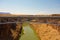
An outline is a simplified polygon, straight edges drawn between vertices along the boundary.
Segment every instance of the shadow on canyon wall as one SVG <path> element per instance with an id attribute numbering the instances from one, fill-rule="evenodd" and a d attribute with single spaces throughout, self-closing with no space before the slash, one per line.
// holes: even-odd
<path id="1" fill-rule="evenodd" d="M 22 28 L 20 23 L 13 23 L 15 24 L 11 23 L 13 24 L 0 24 L 0 40 L 19 40 L 20 35 L 19 35 L 21 32 Z"/>

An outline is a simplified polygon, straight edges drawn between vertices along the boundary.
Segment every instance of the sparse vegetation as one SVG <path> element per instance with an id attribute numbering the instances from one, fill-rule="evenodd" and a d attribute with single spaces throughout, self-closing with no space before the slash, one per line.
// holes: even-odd
<path id="1" fill-rule="evenodd" d="M 57 18 L 54 18 L 52 19 L 52 18 L 47 18 L 46 19 L 41 17 L 40 15 L 39 16 L 37 15 L 38 17 L 36 17 L 36 15 L 34 16 L 33 15 L 28 15 L 27 17 L 26 15 L 23 16 L 22 15 L 20 15 L 21 16 L 21 18 L 18 18 L 19 16 L 18 17 L 16 16 L 15 15 L 14 16 L 12 15 L 12 16 L 10 16 L 10 14 L 8 14 L 8 16 L 4 14 L 4 15 L 0 15 L 0 17 L 5 17 L 5 18 L 0 18 L 0 23 L 4 23 L 5 22 L 6 23 L 6 22 L 15 22 L 15 21 L 18 21 L 19 22 L 23 21 L 24 22 L 24 24 L 23 23 L 15 23 L 13 24 L 11 23 L 11 24 L 8 23 L 8 24 L 0 24 L 0 40 L 19 40 L 19 39 L 21 35 L 20 35 L 22 31 L 22 24 L 23 26 L 26 26 L 27 24 L 29 24 L 28 22 L 27 23 L 25 23 L 26 20 L 25 20 L 25 18 L 27 19 L 29 18 L 29 20 L 26 21 L 35 22 L 35 23 L 30 23 L 31 26 L 37 34 L 39 38 L 40 38 L 41 40 L 60 40 L 60 25 L 57 24 L 60 24 L 60 19 L 58 17 Z M 9 16 L 13 18 L 6 18 L 9 17 Z M 40 22 L 40 24 L 39 23 L 37 24 L 37 22 Z M 46 24 L 46 23 L 50 23 L 50 24 Z M 17 18 L 14 18 L 14 17 L 17 17 Z M 29 18 L 29 17 L 32 17 L 32 18 Z M 40 16 L 41 18 L 39 18 Z M 57 25 L 55 25 L 56 23 Z M 55 15 L 52 15 L 55 16 Z M 26 17 L 25 17 L 26 16 Z M 48 16 L 47 16 L 48 17 Z M 35 17 L 35 18 L 34 18 Z M 35 19 L 36 18 L 36 19 Z"/>

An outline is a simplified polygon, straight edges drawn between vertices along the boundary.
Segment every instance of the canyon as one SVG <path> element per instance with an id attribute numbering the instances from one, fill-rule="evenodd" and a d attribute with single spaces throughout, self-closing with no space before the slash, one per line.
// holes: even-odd
<path id="1" fill-rule="evenodd" d="M 23 23 L 28 21 L 31 28 L 35 31 L 37 35 L 40 40 L 60 40 L 60 16 L 52 15 L 54 16 L 37 16 L 39 15 L 35 16 L 30 15 L 26 16 L 26 15 L 21 16 L 23 15 L 17 16 L 6 16 L 2 15 L 4 16 L 0 16 L 0 40 L 19 40 L 20 36 L 21 38 L 22 28 L 23 28 L 22 25 Z"/>

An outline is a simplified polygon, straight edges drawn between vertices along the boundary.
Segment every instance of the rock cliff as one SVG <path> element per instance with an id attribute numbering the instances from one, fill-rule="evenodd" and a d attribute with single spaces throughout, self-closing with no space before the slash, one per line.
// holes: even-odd
<path id="1" fill-rule="evenodd" d="M 0 24 L 0 40 L 19 40 L 19 38 L 21 35 L 20 34 L 22 29 L 22 25 L 19 23 L 13 23 L 15 24 L 11 23 L 13 24 Z"/>

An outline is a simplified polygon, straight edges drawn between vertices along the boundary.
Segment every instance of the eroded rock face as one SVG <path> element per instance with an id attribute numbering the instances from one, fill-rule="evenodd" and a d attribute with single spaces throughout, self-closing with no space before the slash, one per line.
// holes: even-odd
<path id="1" fill-rule="evenodd" d="M 58 25 L 48 24 L 43 24 L 45 23 L 40 24 L 34 23 L 30 23 L 30 24 L 32 27 L 36 32 L 38 36 L 41 40 L 60 40 L 60 30 L 59 32 L 60 28 L 60 24 L 58 27 Z"/>
<path id="2" fill-rule="evenodd" d="M 3 24 L 5 25 L 1 24 L 0 27 L 0 40 L 9 40 L 7 39 L 8 37 L 8 32 L 10 28 L 10 27 L 7 26 L 7 24 Z"/>
<path id="3" fill-rule="evenodd" d="M 18 34 L 20 34 L 22 29 L 22 25 L 19 23 L 15 23 L 13 24 L 1 24 L 0 27 L 0 40 L 19 40 L 20 35 Z"/>
<path id="4" fill-rule="evenodd" d="M 20 35 L 18 34 L 21 34 L 22 26 L 22 24 L 18 23 L 14 24 L 17 26 L 13 29 L 10 29 L 10 30 L 12 34 L 13 40 L 19 40 Z"/>

